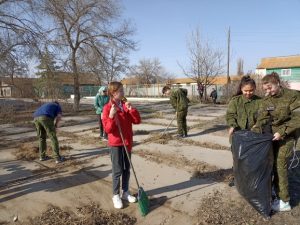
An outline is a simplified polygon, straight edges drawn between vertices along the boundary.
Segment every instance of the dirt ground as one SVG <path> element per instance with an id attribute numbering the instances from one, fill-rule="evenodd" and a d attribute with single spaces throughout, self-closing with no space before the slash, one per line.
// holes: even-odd
<path id="1" fill-rule="evenodd" d="M 263 217 L 237 192 L 236 188 L 228 185 L 232 179 L 232 158 L 224 118 L 226 105 L 216 105 L 195 104 L 190 107 L 188 115 L 189 137 L 182 139 L 176 139 L 176 121 L 172 121 L 174 113 L 167 101 L 148 102 L 144 100 L 131 102 L 141 111 L 142 124 L 134 126 L 134 144 L 132 159 L 139 182 L 146 192 L 150 200 L 150 212 L 145 218 L 140 215 L 137 203 L 131 204 L 124 202 L 124 208 L 120 210 L 114 209 L 112 204 L 111 165 L 107 142 L 99 138 L 99 131 L 91 100 L 83 100 L 83 110 L 77 114 L 71 113 L 71 105 L 65 104 L 62 110 L 67 112 L 63 118 L 62 125 L 58 130 L 58 134 L 61 154 L 67 159 L 63 164 L 57 164 L 51 159 L 52 149 L 49 141 L 47 153 L 50 157 L 48 161 L 39 162 L 38 144 L 34 127 L 29 116 L 38 104 L 27 101 L 4 101 L 0 98 L 0 122 L 0 224 L 56 225 L 60 224 L 77 225 L 107 224 L 146 225 L 175 225 L 190 224 L 195 225 L 218 224 L 240 224 L 293 225 L 300 224 L 300 164 L 290 170 L 290 190 L 292 211 L 284 213 L 274 213 L 268 221 Z M 132 193 L 137 195 L 137 186 L 133 176 L 131 176 L 130 187 Z M 4 107 L 9 106 L 9 110 L 5 112 Z M 300 157 L 298 145 L 296 154 Z"/>

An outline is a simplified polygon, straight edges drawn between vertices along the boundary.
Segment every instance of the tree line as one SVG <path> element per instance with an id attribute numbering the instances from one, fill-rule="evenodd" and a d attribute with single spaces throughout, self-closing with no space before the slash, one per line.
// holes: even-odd
<path id="1" fill-rule="evenodd" d="M 69 72 L 73 75 L 74 87 L 74 110 L 78 111 L 80 100 L 80 88 L 79 74 L 93 74 L 97 76 L 100 84 L 107 84 L 113 80 L 119 80 L 124 73 L 130 78 L 134 78 L 136 82 L 144 84 L 163 83 L 175 77 L 165 70 L 158 58 L 150 59 L 140 59 L 137 65 L 130 66 L 129 54 L 137 49 L 138 43 L 133 39 L 136 30 L 130 21 L 122 17 L 122 6 L 120 1 L 110 0 L 0 0 L 0 76 L 9 76 L 13 84 L 14 77 L 29 75 L 30 65 L 39 62 L 37 76 L 44 79 L 38 85 L 52 87 L 54 78 L 53 73 L 59 71 Z M 213 77 L 220 75 L 223 71 L 223 51 L 213 48 L 209 43 L 201 41 L 198 29 L 190 38 L 187 44 L 189 55 L 188 65 L 183 66 L 178 62 L 184 75 L 193 79 L 199 84 L 210 85 Z"/>

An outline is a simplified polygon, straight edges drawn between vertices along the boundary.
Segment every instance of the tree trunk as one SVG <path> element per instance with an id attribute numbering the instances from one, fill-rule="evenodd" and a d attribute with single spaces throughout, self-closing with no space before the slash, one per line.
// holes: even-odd
<path id="1" fill-rule="evenodd" d="M 72 55 L 72 65 L 73 69 L 74 83 L 74 101 L 73 108 L 75 112 L 77 112 L 79 111 L 80 97 L 80 91 L 79 87 L 80 85 L 79 80 L 79 76 L 76 61 L 76 55 L 75 50 Z"/>
<path id="2" fill-rule="evenodd" d="M 78 72 L 74 72 L 74 103 L 73 108 L 75 112 L 78 112 L 79 110 L 80 98 L 80 94 L 79 85 L 80 87 L 79 81 L 79 77 Z"/>

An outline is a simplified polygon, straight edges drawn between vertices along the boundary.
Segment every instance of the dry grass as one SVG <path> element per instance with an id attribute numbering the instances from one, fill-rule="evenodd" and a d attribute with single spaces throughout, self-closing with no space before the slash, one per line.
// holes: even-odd
<path id="1" fill-rule="evenodd" d="M 34 160 L 39 158 L 39 148 L 37 144 L 32 142 L 30 143 L 24 143 L 20 145 L 14 153 L 14 156 L 15 154 L 17 160 Z M 61 152 L 73 149 L 70 145 L 62 145 L 61 144 L 60 149 Z M 52 153 L 52 149 L 49 145 L 46 151 L 46 155 L 51 155 Z"/>
<path id="2" fill-rule="evenodd" d="M 293 207 L 292 212 L 278 213 L 271 216 L 271 219 L 267 220 L 256 211 L 246 200 L 239 196 L 232 196 L 226 192 L 215 191 L 214 193 L 210 194 L 203 199 L 202 198 L 201 204 L 198 209 L 197 215 L 198 219 L 198 225 L 209 225 L 207 224 L 216 225 L 222 224 L 225 225 L 280 225 L 286 224 L 291 225 L 295 225 L 299 224 L 300 209 L 300 205 Z"/>
<path id="3" fill-rule="evenodd" d="M 208 142 L 200 142 L 188 139 L 180 139 L 180 143 L 181 141 L 182 143 L 191 145 L 198 146 L 211 149 L 214 150 L 230 150 L 230 147 L 224 146 L 219 144 Z"/>
<path id="4" fill-rule="evenodd" d="M 168 144 L 168 142 L 174 139 L 172 135 L 168 133 L 164 133 L 166 134 L 153 134 L 148 138 L 147 138 L 142 142 L 145 143 L 152 142 L 160 144 Z"/>
<path id="5" fill-rule="evenodd" d="M 65 211 L 58 207 L 51 205 L 48 207 L 47 211 L 43 212 L 40 216 L 34 218 L 30 218 L 27 224 L 34 225 L 46 225 L 44 224 L 59 225 L 63 224 L 66 225 L 109 225 L 132 225 L 136 223 L 137 219 L 121 212 L 115 213 L 101 209 L 100 206 L 94 203 L 90 203 L 92 204 L 87 205 L 77 208 L 76 213 L 68 211 Z"/>

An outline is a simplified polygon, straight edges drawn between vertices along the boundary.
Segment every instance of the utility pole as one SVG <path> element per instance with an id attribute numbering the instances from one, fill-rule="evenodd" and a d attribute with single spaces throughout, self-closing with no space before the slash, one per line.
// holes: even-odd
<path id="1" fill-rule="evenodd" d="M 229 74 L 230 62 L 230 28 L 229 26 L 228 33 L 228 38 L 227 43 L 228 47 L 227 52 L 227 80 L 226 93 L 227 91 L 226 95 L 227 99 L 229 98 L 229 88 L 230 78 Z"/>

